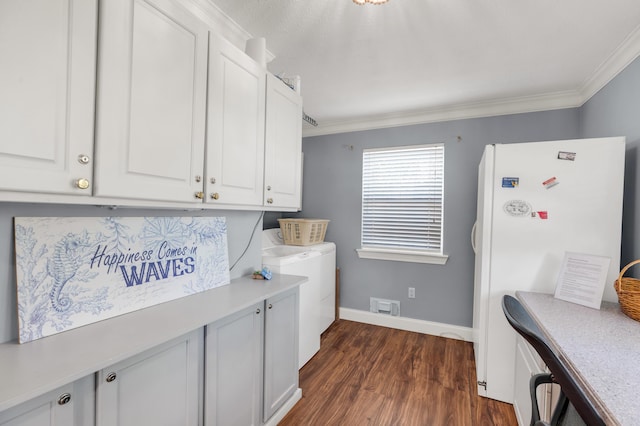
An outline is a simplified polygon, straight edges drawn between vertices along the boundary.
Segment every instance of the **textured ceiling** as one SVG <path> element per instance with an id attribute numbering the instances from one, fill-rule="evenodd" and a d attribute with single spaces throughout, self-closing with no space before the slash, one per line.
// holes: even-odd
<path id="1" fill-rule="evenodd" d="M 363 122 L 363 127 L 376 127 L 375 122 L 391 116 L 418 114 L 422 111 L 454 110 L 462 106 L 507 104 L 515 100 L 552 97 L 556 107 L 576 105 L 584 101 L 581 96 L 602 70 L 623 49 L 637 48 L 632 42 L 640 32 L 640 0 L 391 0 L 383 5 L 358 6 L 350 0 L 210 0 L 222 11 L 254 37 L 266 37 L 268 50 L 276 56 L 267 66 L 271 72 L 287 76 L 300 75 L 305 111 L 322 125 Z"/>

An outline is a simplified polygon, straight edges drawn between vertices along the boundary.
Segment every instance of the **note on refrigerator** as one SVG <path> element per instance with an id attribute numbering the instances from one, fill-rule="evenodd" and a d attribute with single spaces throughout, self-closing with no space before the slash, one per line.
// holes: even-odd
<path id="1" fill-rule="evenodd" d="M 608 257 L 591 255 L 582 253 L 566 252 L 559 274 L 555 294 L 555 298 L 597 309 L 600 309 L 604 289 L 611 259 Z"/>

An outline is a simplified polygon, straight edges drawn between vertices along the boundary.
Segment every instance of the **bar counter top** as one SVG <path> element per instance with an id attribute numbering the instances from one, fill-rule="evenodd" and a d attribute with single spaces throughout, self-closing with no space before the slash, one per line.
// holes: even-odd
<path id="1" fill-rule="evenodd" d="M 640 322 L 635 321 L 622 313 L 618 303 L 603 302 L 600 310 L 594 309 L 557 299 L 551 294 L 524 292 L 517 292 L 516 296 L 545 333 L 553 347 L 570 368 L 572 373 L 583 386 L 607 425 L 637 425 L 640 420 L 640 406 L 637 395 L 640 390 Z"/>

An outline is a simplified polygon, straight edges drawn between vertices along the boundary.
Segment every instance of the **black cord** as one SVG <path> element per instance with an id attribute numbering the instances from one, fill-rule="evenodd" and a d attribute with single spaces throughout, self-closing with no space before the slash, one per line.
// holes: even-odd
<path id="1" fill-rule="evenodd" d="M 255 232 L 259 224 L 263 217 L 265 212 L 263 211 L 262 211 L 258 218 L 258 219 L 255 224 L 249 240 L 244 250 L 237 260 L 236 260 L 230 268 L 230 272 L 232 270 L 243 257 L 245 255 L 249 248 L 253 239 Z"/>

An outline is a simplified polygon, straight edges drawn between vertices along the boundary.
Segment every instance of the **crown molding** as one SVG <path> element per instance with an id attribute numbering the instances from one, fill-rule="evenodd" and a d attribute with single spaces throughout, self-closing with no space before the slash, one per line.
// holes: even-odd
<path id="1" fill-rule="evenodd" d="M 581 105 L 586 102 L 621 72 L 640 55 L 640 24 L 595 71 L 591 77 L 585 81 L 581 90 L 581 94 L 583 101 Z"/>
<path id="2" fill-rule="evenodd" d="M 444 107 L 389 114 L 382 114 L 350 120 L 337 120 L 333 122 L 320 122 L 317 127 L 303 129 L 303 137 L 315 136 L 403 126 L 465 119 L 486 117 L 579 107 L 582 103 L 582 97 L 579 91 L 566 91 L 547 94 L 527 96 L 516 98 L 504 98 L 472 103 L 463 104 Z"/>
<path id="3" fill-rule="evenodd" d="M 486 101 L 404 112 L 365 116 L 354 119 L 338 120 L 327 122 L 320 121 L 317 127 L 303 125 L 303 137 L 369 130 L 419 124 L 514 114 L 580 107 L 612 80 L 640 55 L 640 24 L 578 89 L 524 97 L 495 99 Z M 183 4 L 190 12 L 205 22 L 212 30 L 232 43 L 238 48 L 244 51 L 246 41 L 254 37 L 227 15 L 211 0 L 184 0 Z M 267 62 L 272 61 L 276 56 L 267 49 Z"/>
<path id="4" fill-rule="evenodd" d="M 184 0 L 183 4 L 185 8 L 208 25 L 211 31 L 225 38 L 239 49 L 244 51 L 246 41 L 254 37 L 220 9 L 212 0 Z M 267 63 L 274 59 L 275 55 L 267 49 L 266 55 Z"/>
<path id="5" fill-rule="evenodd" d="M 428 123 L 513 114 L 580 107 L 610 82 L 632 62 L 640 56 L 640 24 L 594 72 L 591 77 L 586 80 L 578 90 L 558 92 L 540 95 L 498 99 L 474 103 L 400 113 L 367 116 L 349 120 L 338 120 L 331 122 L 324 122 L 320 119 L 317 127 L 303 127 L 303 137 L 316 136 L 332 134 Z"/>

